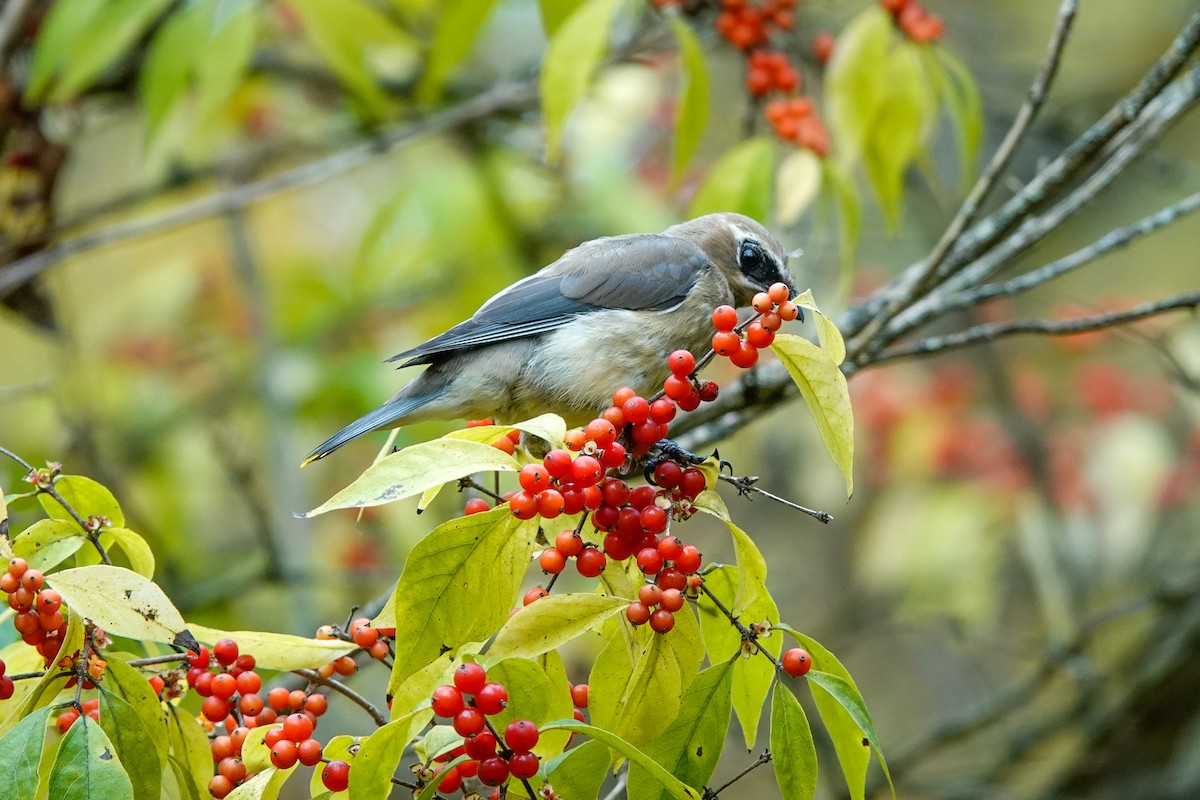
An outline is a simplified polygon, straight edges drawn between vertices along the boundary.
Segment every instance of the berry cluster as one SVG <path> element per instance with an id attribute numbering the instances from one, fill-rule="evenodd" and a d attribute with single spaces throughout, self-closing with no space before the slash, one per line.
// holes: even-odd
<path id="1" fill-rule="evenodd" d="M 761 98 L 774 89 L 789 95 L 794 92 L 801 86 L 801 76 L 784 53 L 765 49 L 752 51 L 748 58 L 748 69 L 746 79 L 747 89 L 754 98 Z"/>
<path id="2" fill-rule="evenodd" d="M 717 32 L 735 48 L 748 52 L 768 43 L 771 27 L 781 30 L 792 30 L 795 22 L 793 10 L 797 0 L 770 0 L 757 4 L 751 4 L 744 0 L 722 0 L 720 12 L 715 23 Z"/>
<path id="3" fill-rule="evenodd" d="M 341 639 L 352 642 L 377 660 L 383 661 L 393 654 L 391 642 L 395 634 L 395 629 L 373 628 L 368 618 L 354 618 L 349 624 L 346 632 L 342 632 L 331 625 L 324 625 L 317 629 L 315 638 L 321 640 Z M 329 678 L 336 672 L 345 675 L 353 674 L 358 666 L 352 657 L 344 656 L 321 667 L 319 671 L 322 677 Z M 504 441 L 510 440 L 505 436 Z"/>
<path id="4" fill-rule="evenodd" d="M 735 366 L 748 369 L 757 362 L 759 349 L 769 347 L 783 322 L 797 319 L 801 313 L 799 307 L 789 299 L 791 291 L 784 283 L 775 283 L 765 292 L 760 292 L 753 297 L 751 306 L 760 315 L 745 327 L 744 336 L 739 332 L 737 310 L 730 306 L 721 306 L 713 311 L 712 320 L 717 331 L 712 338 L 712 348 L 717 355 L 728 357 Z"/>
<path id="5" fill-rule="evenodd" d="M 82 702 L 79 709 L 68 707 L 55 718 L 56 729 L 60 735 L 64 735 L 80 717 L 82 713 L 94 721 L 99 722 L 99 699 L 93 698 Z"/>
<path id="6" fill-rule="evenodd" d="M 944 22 L 939 16 L 931 14 L 919 0 L 880 0 L 882 6 L 893 15 L 896 24 L 907 37 L 916 43 L 928 43 L 938 41 L 944 33 Z"/>
<path id="7" fill-rule="evenodd" d="M 508 692 L 502 683 L 488 682 L 485 669 L 477 663 L 464 663 L 455 670 L 452 683 L 441 686 L 432 694 L 432 709 L 437 717 L 451 719 L 454 730 L 464 738 L 463 744 L 439 758 L 446 760 L 465 754 L 469 759 L 454 766 L 441 769 L 430 777 L 438 782 L 437 790 L 444 795 L 459 790 L 467 779 L 475 778 L 484 786 L 499 787 L 512 778 L 525 781 L 538 773 L 540 758 L 532 751 L 539 738 L 539 730 L 533 722 L 523 719 L 512 721 L 500 735 L 487 718 L 503 711 L 508 701 Z"/>
<path id="8" fill-rule="evenodd" d="M 45 580 L 42 571 L 30 568 L 23 558 L 16 557 L 11 559 L 5 572 L 0 575 L 0 591 L 7 593 L 7 603 L 16 613 L 13 619 L 13 624 L 25 643 L 36 648 L 43 657 L 47 666 L 52 663 L 59 651 L 67 625 L 60 594 L 53 589 L 44 587 Z M 3 688 L 0 684 L 0 699 L 3 699 Z"/>
<path id="9" fill-rule="evenodd" d="M 776 99 L 767 104 L 764 115 L 779 139 L 792 142 L 823 157 L 829 153 L 830 141 L 828 130 L 821 118 L 817 115 L 812 101 L 804 97 L 793 97 L 788 99 Z"/>

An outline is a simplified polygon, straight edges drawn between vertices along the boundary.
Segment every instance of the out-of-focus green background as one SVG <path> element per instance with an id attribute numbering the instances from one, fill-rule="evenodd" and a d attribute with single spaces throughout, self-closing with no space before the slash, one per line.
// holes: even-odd
<path id="1" fill-rule="evenodd" d="M 300 522 L 291 513 L 314 507 L 369 465 L 384 436 L 367 437 L 301 472 L 297 465 L 312 446 L 395 391 L 408 377 L 379 362 L 468 316 L 487 297 L 583 240 L 604 234 L 657 230 L 680 218 L 689 191 L 717 155 L 744 134 L 740 58 L 705 35 L 714 88 L 712 128 L 680 190 L 665 183 L 674 74 L 670 59 L 607 68 L 569 127 L 564 161 L 545 165 L 537 113 L 505 113 L 444 133 L 422 136 L 351 171 L 164 232 L 90 250 L 53 267 L 43 281 L 58 323 L 52 332 L 0 310 L 0 442 L 35 464 L 54 459 L 109 486 L 160 559 L 158 578 L 189 619 L 219 626 L 308 633 L 389 589 L 410 546 L 462 503 L 448 491 L 421 517 L 411 502 Z M 836 515 L 829 528 L 777 506 L 727 498 L 736 516 L 765 552 L 783 618 L 833 649 L 858 679 L 906 797 L 1200 797 L 1200 592 L 1200 326 L 1173 318 L 1125 332 L 1061 340 L 1025 339 L 861 374 L 851 382 L 858 429 L 857 490 L 849 504 L 801 403 L 787 403 L 721 445 L 721 453 L 772 490 Z M 266 10 L 256 66 L 226 106 L 197 129 L 175 118 L 155 148 L 145 148 L 140 110 L 127 94 L 98 95 L 52 113 L 71 149 L 56 195 L 56 219 L 97 231 L 327 155 L 358 140 L 362 120 L 278 5 Z M 1084 3 L 1049 103 L 1011 171 L 1019 182 L 1132 86 L 1169 43 L 1193 3 Z M 968 63 L 983 90 L 988 155 L 1019 105 L 1048 38 L 1056 4 L 1024 1 L 930 3 L 947 21 L 946 43 Z M 1061 282 L 988 313 L 1042 317 L 1131 304 L 1197 284 L 1200 223 L 1188 219 Z M 1200 177 L 1200 124 L 1191 119 L 1021 264 L 1038 266 L 1194 190 Z M 928 252 L 956 206 L 956 192 L 912 180 L 900 235 L 887 238 L 876 207 L 867 203 L 854 285 L 860 295 Z M 534 2 L 502 2 L 453 88 L 465 96 L 500 81 L 534 76 L 543 43 Z M 831 312 L 845 307 L 835 235 L 808 216 L 779 237 L 807 252 L 794 268 Z M 801 33 L 834 28 L 867 4 L 818 2 L 800 8 Z M 733 559 L 722 530 L 694 521 L 687 530 L 712 561 Z M 380 55 L 377 74 L 403 86 L 413 66 L 401 46 Z M 820 796 L 843 793 L 832 758 L 823 769 Z M 959 736 L 944 727 L 981 709 L 995 712 Z M 425 424 L 401 431 L 399 444 L 421 440 L 450 427 Z M 3 490 L 18 490 L 18 471 L 0 467 Z M 398 103 L 393 118 L 416 117 L 422 109 Z M 722 763 L 721 780 L 740 766 L 736 755 Z M 751 775 L 733 796 L 760 791 Z M 13 530 L 34 510 L 16 505 Z M 587 664 L 568 664 L 581 681 Z"/>

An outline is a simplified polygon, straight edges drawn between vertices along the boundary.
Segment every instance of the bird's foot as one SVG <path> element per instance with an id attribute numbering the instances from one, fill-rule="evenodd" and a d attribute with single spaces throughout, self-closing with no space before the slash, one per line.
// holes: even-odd
<path id="1" fill-rule="evenodd" d="M 727 469 L 732 475 L 732 465 L 727 461 L 720 459 L 719 453 L 715 448 L 711 456 L 705 456 L 694 453 L 685 449 L 672 440 L 664 438 L 655 443 L 649 451 L 645 465 L 646 474 L 650 475 L 658 465 L 666 461 L 671 461 L 688 466 L 696 466 L 706 461 L 710 458 L 717 458 L 719 465 L 721 472 Z"/>

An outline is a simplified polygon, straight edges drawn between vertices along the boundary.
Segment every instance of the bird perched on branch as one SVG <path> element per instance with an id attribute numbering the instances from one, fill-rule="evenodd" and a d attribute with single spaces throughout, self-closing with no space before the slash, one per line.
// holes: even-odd
<path id="1" fill-rule="evenodd" d="M 514 422 L 548 412 L 558 413 L 571 423 L 586 420 L 608 405 L 614 389 L 625 386 L 648 395 L 663 381 L 662 367 L 669 352 L 682 348 L 698 353 L 707 350 L 713 331 L 710 314 L 717 305 L 747 306 L 753 295 L 780 281 L 795 291 L 784 248 L 756 221 L 735 213 L 716 213 L 675 225 L 658 234 L 637 234 L 599 238 L 579 245 L 551 264 L 497 293 L 467 320 L 423 344 L 390 358 L 401 366 L 430 365 L 384 404 L 346 426 L 312 451 L 304 463 L 320 459 L 363 433 L 425 420 L 489 417 Z"/>

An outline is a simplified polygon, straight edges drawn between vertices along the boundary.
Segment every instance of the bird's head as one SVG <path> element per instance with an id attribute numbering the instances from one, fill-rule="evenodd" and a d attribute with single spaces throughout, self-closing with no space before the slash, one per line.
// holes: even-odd
<path id="1" fill-rule="evenodd" d="M 736 306 L 748 306 L 754 294 L 765 291 L 775 282 L 783 282 L 796 295 L 796 283 L 787 266 L 789 254 L 777 240 L 757 221 L 737 213 L 715 213 L 693 219 L 669 229 L 666 233 L 682 236 L 696 243 L 727 279 L 734 296 Z"/>

